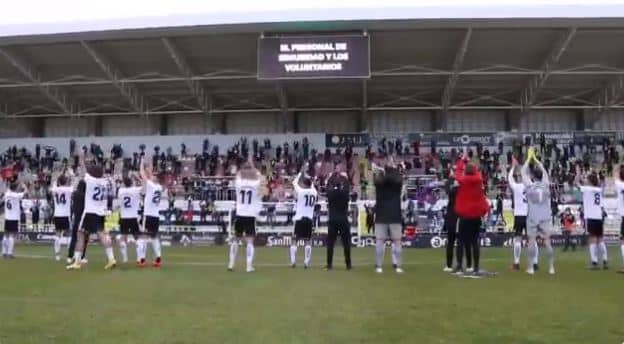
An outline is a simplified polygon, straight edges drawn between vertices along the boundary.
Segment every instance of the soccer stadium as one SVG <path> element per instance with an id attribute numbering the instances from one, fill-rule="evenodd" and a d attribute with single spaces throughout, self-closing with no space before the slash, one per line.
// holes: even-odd
<path id="1" fill-rule="evenodd" d="M 0 216 L 3 258 L 0 262 L 0 343 L 620 343 L 624 341 L 622 294 L 624 271 L 624 108 L 624 1 L 602 0 L 584 4 L 571 1 L 356 1 L 303 3 L 235 1 L 231 3 L 110 0 L 106 3 L 26 1 L 6 5 L 0 25 Z"/>

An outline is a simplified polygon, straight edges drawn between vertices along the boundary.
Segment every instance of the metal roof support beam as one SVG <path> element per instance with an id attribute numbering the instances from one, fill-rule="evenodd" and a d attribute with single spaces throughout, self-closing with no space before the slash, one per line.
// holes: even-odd
<path id="1" fill-rule="evenodd" d="M 468 28 L 465 34 L 459 49 L 456 54 L 453 65 L 453 70 L 445 86 L 442 97 L 442 107 L 444 111 L 448 111 L 450 104 L 452 100 L 455 89 L 459 76 L 472 34 L 472 28 Z"/>
<path id="2" fill-rule="evenodd" d="M 365 78 L 362 82 L 361 89 L 362 107 L 360 115 L 359 126 L 359 130 L 363 132 L 369 130 L 369 125 L 368 102 L 368 82 Z"/>
<path id="3" fill-rule="evenodd" d="M 209 114 L 212 106 L 209 94 L 205 88 L 201 84 L 199 81 L 192 78 L 196 75 L 185 57 L 171 39 L 165 37 L 161 39 L 168 53 L 184 77 L 184 81 L 192 94 L 194 96 L 199 107 L 205 114 Z"/>
<path id="4" fill-rule="evenodd" d="M 525 111 L 531 108 L 536 100 L 539 93 L 545 85 L 547 80 L 558 64 L 561 57 L 566 50 L 578 29 L 574 27 L 569 29 L 555 44 L 542 64 L 541 68 L 541 72 L 533 77 L 526 88 L 521 92 L 521 103 Z"/>
<path id="5" fill-rule="evenodd" d="M 121 94 L 129 102 L 132 109 L 139 114 L 144 115 L 147 113 L 146 108 L 147 103 L 144 98 L 134 86 L 121 81 L 124 77 L 121 73 L 101 52 L 97 51 L 95 47 L 86 41 L 80 41 L 81 44 L 94 61 L 102 70 Z"/>
<path id="6" fill-rule="evenodd" d="M 42 78 L 39 72 L 36 71 L 35 68 L 22 59 L 16 56 L 4 48 L 0 48 L 0 54 L 18 70 L 51 101 L 58 106 L 63 113 L 68 114 L 73 114 L 79 112 L 79 107 L 65 92 L 58 88 L 46 85 L 42 85 Z"/>
<path id="7" fill-rule="evenodd" d="M 624 76 L 618 76 L 616 79 L 606 85 L 599 93 L 597 100 L 597 102 L 600 108 L 610 108 L 622 101 L 624 97 Z"/>
<path id="8" fill-rule="evenodd" d="M 282 84 L 278 83 L 275 87 L 276 93 L 281 111 L 281 126 L 282 132 L 287 132 L 289 127 L 289 116 L 288 101 L 286 93 L 284 88 Z"/>

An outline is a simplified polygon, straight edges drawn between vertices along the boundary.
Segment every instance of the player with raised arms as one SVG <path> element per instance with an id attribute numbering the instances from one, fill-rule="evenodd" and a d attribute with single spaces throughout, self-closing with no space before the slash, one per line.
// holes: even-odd
<path id="1" fill-rule="evenodd" d="M 514 232 L 513 253 L 513 261 L 512 270 L 520 270 L 520 262 L 522 250 L 522 238 L 527 229 L 527 220 L 528 206 L 526 196 L 525 185 L 522 181 L 521 177 L 514 174 L 518 165 L 517 159 L 513 158 L 511 167 L 508 176 L 508 183 L 513 195 Z M 539 257 L 537 242 L 535 242 L 533 248 Z M 537 264 L 536 262 L 534 265 L 534 269 Z"/>
<path id="2" fill-rule="evenodd" d="M 620 229 L 620 245 L 622 260 L 622 265 L 619 271 L 617 272 L 624 273 L 624 165 L 620 165 L 618 169 L 618 175 L 614 178 L 617 195 L 617 213 L 621 220 Z"/>
<path id="3" fill-rule="evenodd" d="M 73 191 L 73 187 L 71 187 L 69 178 L 64 173 L 59 176 L 56 183 L 52 186 L 50 190 L 53 196 L 54 206 L 54 224 L 56 235 L 54 241 L 54 254 L 57 261 L 61 259 L 60 252 L 61 254 L 61 244 L 63 233 L 69 233 L 70 229 L 71 199 Z"/>
<path id="4" fill-rule="evenodd" d="M 304 268 L 309 269 L 312 252 L 311 240 L 313 229 L 313 220 L 314 209 L 317 199 L 317 191 L 313 185 L 312 180 L 308 175 L 303 172 L 307 170 L 307 163 L 302 170 L 295 178 L 292 182 L 296 197 L 296 209 L 294 219 L 295 223 L 294 228 L 294 239 L 290 248 L 290 259 L 291 267 L 295 268 L 296 264 L 297 244 L 299 240 L 304 240 Z"/>
<path id="5" fill-rule="evenodd" d="M 145 190 L 143 217 L 143 232 L 149 234 L 144 245 L 142 242 L 137 245 L 144 247 L 141 250 L 142 255 L 139 259 L 139 267 L 145 266 L 145 262 L 147 247 L 147 243 L 151 243 L 155 258 L 152 266 L 158 268 L 162 266 L 162 257 L 161 246 L 159 238 L 160 208 L 160 202 L 165 191 L 162 185 L 164 181 L 164 173 L 160 173 L 157 177 L 152 171 L 150 166 L 146 167 L 144 161 L 140 162 L 140 173 Z"/>
<path id="6" fill-rule="evenodd" d="M 85 187 L 84 210 L 79 222 L 76 244 L 73 262 L 65 268 L 69 270 L 76 270 L 81 269 L 82 248 L 86 245 L 85 239 L 91 234 L 97 233 L 100 241 L 104 248 L 107 259 L 106 270 L 110 270 L 116 267 L 116 261 L 114 255 L 111 238 L 109 234 L 104 231 L 105 216 L 107 211 L 107 199 L 106 194 L 109 183 L 108 179 L 104 177 L 104 168 L 95 161 L 86 166 L 84 159 L 84 154 L 80 159 L 81 164 L 86 173 L 84 177 Z"/>
<path id="7" fill-rule="evenodd" d="M 537 244 L 537 235 L 541 235 L 548 256 L 549 266 L 549 274 L 555 274 L 554 261 L 554 252 L 550 238 L 552 231 L 552 226 L 550 202 L 550 181 L 547 172 L 542 164 L 536 157 L 534 149 L 530 148 L 527 155 L 527 158 L 521 170 L 521 175 L 525 189 L 527 204 L 527 234 L 529 239 L 528 250 L 528 264 L 527 273 L 533 275 L 535 272 L 534 264 L 539 251 L 536 250 Z M 532 161 L 534 164 L 531 169 Z"/>
<path id="8" fill-rule="evenodd" d="M 388 162 L 384 168 L 374 166 L 375 175 L 374 180 L 376 193 L 375 214 L 375 235 L 376 239 L 375 260 L 376 264 L 375 269 L 376 273 L 383 273 L 383 265 L 386 242 L 389 238 L 392 242 L 392 258 L 394 271 L 400 274 L 405 273 L 401 265 L 402 237 L 402 218 L 401 203 L 403 187 L 403 179 L 395 163 L 394 159 L 391 155 Z"/>
<path id="9" fill-rule="evenodd" d="M 591 262 L 590 270 L 599 270 L 599 259 L 602 259 L 603 269 L 608 269 L 608 257 L 607 248 L 603 240 L 604 229 L 603 190 L 600 186 L 599 179 L 595 172 L 591 172 L 587 177 L 587 185 L 579 185 L 582 195 L 582 202 L 584 215 L 586 222 L 587 231 L 589 235 L 589 250 Z M 580 166 L 577 166 L 577 181 L 581 176 Z"/>
<path id="10" fill-rule="evenodd" d="M 128 261 L 127 244 L 127 238 L 129 234 L 134 236 L 136 247 L 137 266 L 141 264 L 141 257 L 146 256 L 143 252 L 145 249 L 144 241 L 139 239 L 139 229 L 138 216 L 139 206 L 142 188 L 138 186 L 134 186 L 131 178 L 126 176 L 123 180 L 124 187 L 119 188 L 117 197 L 120 210 L 120 219 L 119 225 L 121 237 L 119 241 L 119 246 L 122 257 L 122 262 L 126 263 Z"/>
<path id="11" fill-rule="evenodd" d="M 229 257 L 228 270 L 233 271 L 235 264 L 240 240 L 244 233 L 246 244 L 246 271 L 251 272 L 255 271 L 253 266 L 254 254 L 254 241 L 256 233 L 256 220 L 260 212 L 262 206 L 261 199 L 264 187 L 263 178 L 260 172 L 254 167 L 253 156 L 249 154 L 247 162 L 242 166 L 235 179 L 236 202 L 236 216 L 234 225 L 235 237 L 231 239 Z"/>
<path id="12" fill-rule="evenodd" d="M 14 259 L 14 254 L 15 236 L 19 231 L 20 225 L 21 201 L 26 195 L 26 188 L 24 184 L 20 186 L 16 180 L 10 183 L 9 188 L 5 193 L 3 197 L 4 206 L 5 222 L 4 233 L 2 243 L 2 252 L 3 258 Z"/>

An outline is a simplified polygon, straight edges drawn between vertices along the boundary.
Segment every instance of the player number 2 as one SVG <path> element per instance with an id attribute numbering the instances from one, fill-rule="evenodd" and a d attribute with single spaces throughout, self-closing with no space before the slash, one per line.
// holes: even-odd
<path id="1" fill-rule="evenodd" d="M 597 193 L 595 194 L 594 195 L 594 204 L 596 205 L 600 205 L 601 203 L 601 195 Z"/>
<path id="2" fill-rule="evenodd" d="M 159 204 L 161 199 L 161 193 L 160 191 L 156 191 L 155 193 L 154 191 L 154 197 L 153 195 L 152 202 L 155 204 Z"/>
<path id="3" fill-rule="evenodd" d="M 131 198 L 127 196 L 123 198 L 123 204 L 125 208 L 131 208 Z"/>
<path id="4" fill-rule="evenodd" d="M 252 191 L 250 190 L 244 191 L 246 190 L 242 190 L 238 193 L 240 193 L 240 203 L 243 204 L 251 204 L 252 200 Z"/>
<path id="5" fill-rule="evenodd" d="M 308 207 L 312 207 L 315 205 L 316 201 L 316 197 L 312 195 L 305 195 L 305 206 Z"/>

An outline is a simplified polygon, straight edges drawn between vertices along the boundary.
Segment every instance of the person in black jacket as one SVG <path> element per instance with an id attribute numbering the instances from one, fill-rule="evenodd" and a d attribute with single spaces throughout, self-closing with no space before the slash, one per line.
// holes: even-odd
<path id="1" fill-rule="evenodd" d="M 448 201 L 444 223 L 444 229 L 447 233 L 446 254 L 446 265 L 443 271 L 448 272 L 453 272 L 453 254 L 457 237 L 457 215 L 455 212 L 455 203 L 458 186 L 452 175 L 447 180 L 445 184 L 445 190 L 448 196 Z"/>
<path id="2" fill-rule="evenodd" d="M 83 179 L 78 184 L 72 196 L 71 213 L 71 218 L 72 228 L 71 238 L 68 250 L 68 256 L 67 260 L 70 264 L 73 260 L 74 254 L 77 238 L 78 227 L 84 210 L 84 201 L 86 185 Z M 85 242 L 83 246 L 82 257 L 82 263 L 86 263 L 86 253 L 88 240 L 88 236 L 85 236 Z"/>
<path id="3" fill-rule="evenodd" d="M 375 211 L 376 215 L 375 224 L 376 248 L 375 253 L 376 261 L 376 265 L 375 269 L 376 273 L 383 273 L 382 269 L 385 252 L 386 239 L 390 238 L 392 242 L 392 259 L 395 272 L 401 274 L 404 272 L 401 266 L 402 234 L 402 222 L 401 199 L 402 187 L 403 183 L 401 174 L 394 164 L 393 158 L 390 158 L 389 164 L 383 169 L 375 166 L 376 171 L 374 180 L 376 191 L 376 200 Z"/>
<path id="4" fill-rule="evenodd" d="M 329 211 L 327 249 L 327 261 L 326 270 L 331 270 L 333 267 L 333 259 L 334 247 L 338 234 L 340 234 L 344 252 L 346 266 L 347 270 L 352 270 L 351 257 L 351 242 L 350 225 L 348 219 L 350 184 L 346 174 L 334 172 L 328 180 L 327 185 L 328 211 Z"/>

